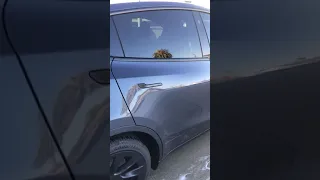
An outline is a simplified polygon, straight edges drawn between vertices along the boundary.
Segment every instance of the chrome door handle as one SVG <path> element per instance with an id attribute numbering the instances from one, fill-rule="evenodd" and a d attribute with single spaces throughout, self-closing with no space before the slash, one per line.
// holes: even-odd
<path id="1" fill-rule="evenodd" d="M 141 88 L 151 88 L 155 87 L 162 86 L 162 83 L 154 83 L 150 84 L 140 83 L 137 85 Z"/>

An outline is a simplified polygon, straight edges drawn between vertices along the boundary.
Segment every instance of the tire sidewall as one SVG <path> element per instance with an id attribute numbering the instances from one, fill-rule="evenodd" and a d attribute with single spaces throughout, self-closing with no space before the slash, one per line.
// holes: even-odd
<path id="1" fill-rule="evenodd" d="M 151 168 L 151 158 L 150 153 L 147 147 L 140 141 L 136 139 L 130 139 L 118 139 L 110 142 L 110 158 L 113 154 L 126 151 L 133 151 L 139 154 L 144 158 L 146 165 L 146 174 L 145 179 L 147 178 L 150 172 Z"/>

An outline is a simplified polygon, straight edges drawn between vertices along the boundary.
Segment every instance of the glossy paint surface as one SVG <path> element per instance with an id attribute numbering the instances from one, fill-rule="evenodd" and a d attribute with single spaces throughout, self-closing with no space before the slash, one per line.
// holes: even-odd
<path id="1" fill-rule="evenodd" d="M 109 51 L 109 40 L 105 32 L 108 27 L 108 13 L 105 9 L 109 5 L 105 2 L 91 1 L 43 1 L 35 0 L 31 1 L 9 0 L 6 7 L 5 18 L 9 38 L 18 54 L 25 69 L 39 104 L 39 108 L 43 110 L 43 114 L 39 112 L 38 108 L 32 100 L 32 95 L 27 95 L 28 91 L 23 94 L 31 100 L 23 102 L 16 102 L 21 106 L 36 109 L 20 117 L 8 117 L 8 121 L 30 121 L 29 126 L 33 128 L 36 134 L 33 138 L 27 136 L 32 143 L 26 143 L 24 149 L 15 150 L 14 157 L 18 152 L 23 153 L 33 159 L 23 158 L 16 162 L 11 162 L 15 164 L 26 164 L 20 168 L 21 172 L 34 171 L 33 178 L 54 174 L 67 174 L 72 173 L 76 179 L 109 179 L 108 175 L 109 137 L 109 65 L 108 61 Z M 7 177 L 14 177 L 19 180 L 27 176 L 12 167 L 5 172 Z M 60 157 L 59 152 L 54 148 L 58 145 L 62 149 L 62 154 L 66 159 L 71 171 L 69 173 Z M 53 131 L 53 136 L 57 141 L 57 145 L 52 141 L 52 137 L 48 134 L 46 125 L 42 125 L 46 119 Z M 47 169 L 39 171 L 38 167 Z M 26 86 L 21 91 L 30 88 Z M 12 133 L 19 130 L 12 129 Z M 18 78 L 23 79 L 23 74 Z"/>
<path id="2" fill-rule="evenodd" d="M 47 127 L 29 87 L 16 57 L 7 43 L 4 36 L 2 26 L 1 27 L 1 38 L 3 38 L 1 42 L 2 47 L 6 46 L 4 56 L 4 51 L 1 52 L 0 61 L 0 83 L 1 81 L 0 96 L 1 117 L 0 126 L 0 140 L 1 144 L 0 155 L 0 179 L 20 180 L 25 179 L 36 179 L 37 177 L 56 178 L 64 180 L 70 180 L 70 176 L 62 159 L 59 153 L 55 154 L 55 161 L 60 164 L 61 172 L 54 172 L 54 161 L 47 161 L 43 164 L 39 166 L 37 163 L 38 157 L 37 159 L 38 154 L 45 153 L 47 151 L 39 151 L 39 147 L 41 146 L 41 140 L 44 134 L 46 135 L 46 142 L 53 145 L 49 148 L 53 151 L 57 152 L 57 146 L 55 145 Z"/>
<path id="3" fill-rule="evenodd" d="M 294 0 L 290 1 L 261 1 L 244 0 L 240 1 L 217 1 L 212 4 L 212 22 L 214 22 L 211 49 L 213 56 L 212 70 L 211 103 L 213 119 L 212 124 L 212 140 L 216 142 L 224 142 L 212 150 L 211 156 L 214 160 L 212 171 L 215 175 L 214 179 L 263 179 L 267 180 L 294 179 L 319 179 L 319 148 L 318 144 L 319 130 L 319 122 L 320 88 L 319 84 L 320 74 L 320 47 L 319 2 L 311 0 L 301 1 Z"/>
<path id="4" fill-rule="evenodd" d="M 210 60 L 205 58 L 201 59 L 176 59 L 128 58 L 130 57 L 122 58 L 117 55 L 112 59 L 111 66 L 110 84 L 111 98 L 112 103 L 111 120 L 111 126 L 115 128 L 125 123 L 115 123 L 121 119 L 123 122 L 124 117 L 133 119 L 136 126 L 123 126 L 117 130 L 111 129 L 111 135 L 129 132 L 142 132 L 151 136 L 156 143 L 151 146 L 158 146 L 159 150 L 159 159 L 155 158 L 152 163 L 158 163 L 156 161 L 160 160 L 176 148 L 210 128 Z M 205 11 L 207 10 L 193 5 L 182 3 L 160 2 L 145 2 L 141 3 L 128 3 L 111 5 L 110 9 L 110 13 L 128 11 L 136 9 L 155 8 L 191 8 Z M 114 20 L 116 25 L 120 21 L 115 15 Z M 113 43 L 117 43 L 116 36 L 113 35 Z M 120 98 L 118 90 L 120 88 L 123 101 Z M 188 23 L 193 24 L 194 19 L 190 16 L 191 21 Z M 197 44 L 198 37 L 192 43 Z M 122 36 L 126 29 L 121 29 Z M 144 143 L 151 144 L 150 139 Z M 120 51 L 112 50 L 113 54 Z M 193 35 L 197 36 L 196 31 Z M 154 20 L 160 22 L 160 20 L 152 19 Z M 126 39 L 130 44 L 130 40 Z M 157 154 L 152 155 L 157 157 Z M 156 165 L 151 167 L 156 168 Z"/>
<path id="5" fill-rule="evenodd" d="M 114 77 L 110 71 L 110 98 L 110 105 L 111 103 L 110 110 L 110 131 L 118 129 L 122 127 L 133 126 L 135 126 L 135 124 L 130 114 L 126 113 L 122 113 L 122 109 L 125 102 L 121 93 L 116 82 Z"/>
<path id="6" fill-rule="evenodd" d="M 156 132 L 162 139 L 164 155 L 168 153 L 184 142 L 204 131 L 209 129 L 210 119 L 210 103 L 209 99 L 210 95 L 210 61 L 202 61 L 196 60 L 187 62 L 175 61 L 170 62 L 153 60 L 147 61 L 138 61 L 134 62 L 119 58 L 115 58 L 112 63 L 112 71 L 117 80 L 122 93 L 126 100 L 126 104 L 122 104 L 122 109 L 121 114 L 132 115 L 136 125 L 149 127 Z M 151 84 L 158 83 L 158 87 L 144 88 L 139 87 L 139 83 Z"/>

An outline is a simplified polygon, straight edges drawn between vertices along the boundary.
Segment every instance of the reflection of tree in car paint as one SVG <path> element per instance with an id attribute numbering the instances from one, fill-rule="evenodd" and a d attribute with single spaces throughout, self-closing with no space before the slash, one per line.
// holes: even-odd
<path id="1" fill-rule="evenodd" d="M 82 105 L 84 100 L 95 91 L 105 86 L 96 83 L 90 78 L 87 71 L 72 78 L 64 88 L 60 90 L 54 106 L 51 125 L 55 134 L 55 136 L 60 147 L 62 143 L 64 135 L 70 127 L 70 126 L 75 119 L 75 116 Z M 98 140 L 97 136 L 101 136 L 104 130 L 105 124 L 107 122 L 109 114 L 109 95 L 102 103 L 100 103 L 90 109 L 86 115 L 85 129 L 81 133 L 80 137 L 72 148 L 70 153 L 67 157 L 68 162 L 72 165 L 80 162 L 96 142 L 93 140 Z M 51 136 L 47 131 L 47 129 L 43 129 L 43 132 L 37 156 L 34 163 L 36 167 L 41 167 L 48 161 L 53 161 L 54 165 L 52 171 L 55 173 L 66 170 L 62 168 L 65 166 L 60 162 L 56 162 L 56 150 L 55 146 L 51 140 Z"/>
<path id="2" fill-rule="evenodd" d="M 91 149 L 97 142 L 103 134 L 104 131 L 107 124 L 109 113 L 109 104 L 110 100 L 108 95 L 108 98 L 103 101 L 102 103 L 98 104 L 95 106 L 87 113 L 86 118 L 87 120 L 86 127 L 81 134 L 79 140 L 72 149 L 70 153 L 67 157 L 68 163 L 71 165 L 79 164 L 85 157 L 90 151 Z M 53 173 L 59 173 L 63 170 L 64 164 L 57 164 L 52 170 Z"/>
<path id="3" fill-rule="evenodd" d="M 150 94 L 150 93 L 159 91 L 159 89 L 155 88 L 151 88 L 149 89 L 148 89 L 137 97 L 137 99 L 131 111 L 134 113 L 135 112 L 139 109 L 140 106 L 144 101 L 148 94 L 149 96 Z"/>
<path id="4" fill-rule="evenodd" d="M 127 112 L 128 108 L 127 106 L 128 105 L 130 108 L 130 105 L 137 92 L 141 89 L 138 85 L 135 85 L 131 87 L 128 92 L 125 101 L 122 101 L 122 109 L 121 114 L 123 114 Z M 126 102 L 127 104 L 126 106 Z"/>

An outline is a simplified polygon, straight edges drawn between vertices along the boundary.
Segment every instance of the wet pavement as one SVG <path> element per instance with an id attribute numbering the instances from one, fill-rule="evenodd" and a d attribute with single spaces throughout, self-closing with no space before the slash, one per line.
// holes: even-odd
<path id="1" fill-rule="evenodd" d="M 149 178 L 146 180 L 210 180 L 210 130 L 204 134 L 191 141 L 173 152 L 165 159 L 161 162 L 157 170 L 151 172 Z"/>

